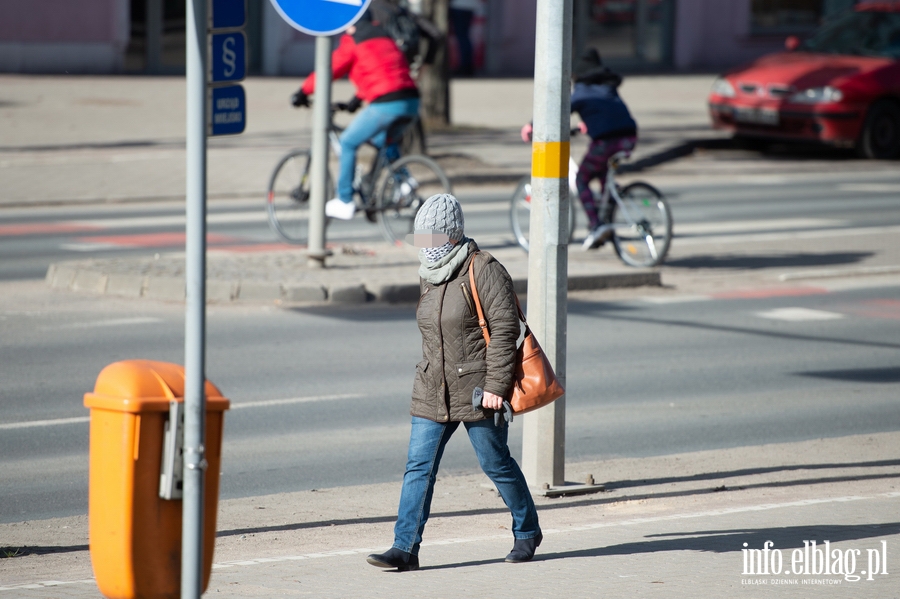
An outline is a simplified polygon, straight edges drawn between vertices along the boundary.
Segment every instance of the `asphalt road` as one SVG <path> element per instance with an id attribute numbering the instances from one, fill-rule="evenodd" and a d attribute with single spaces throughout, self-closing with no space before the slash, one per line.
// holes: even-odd
<path id="1" fill-rule="evenodd" d="M 900 343 L 900 300 L 896 286 L 797 296 L 693 300 L 672 303 L 651 297 L 616 301 L 572 300 L 568 326 L 567 460 L 652 455 L 893 430 L 900 428 L 900 372 L 896 358 Z M 293 309 L 212 307 L 208 321 L 208 375 L 234 403 L 226 418 L 222 487 L 224 498 L 401 479 L 408 431 L 408 397 L 419 345 L 413 307 L 370 307 Z M 117 360 L 135 357 L 182 362 L 183 321 L 180 306 L 107 300 L 104 306 L 4 311 L 0 316 L 0 401 L 4 415 L 0 430 L 0 521 L 19 521 L 86 512 L 88 426 L 81 398 L 103 366 Z M 472 471 L 478 466 L 462 434 L 449 445 L 443 468 L 448 472 Z M 511 435 L 513 452 L 520 452 L 520 420 Z"/>
<path id="2" fill-rule="evenodd" d="M 898 287 L 861 287 L 837 292 L 808 287 L 798 296 L 761 293 L 671 298 L 653 296 L 612 301 L 602 294 L 573 297 L 569 310 L 567 459 L 575 460 L 617 455 L 642 456 L 891 430 L 900 428 L 898 351 L 900 304 Z M 0 381 L 0 521 L 11 522 L 86 512 L 88 419 L 81 399 L 105 364 L 135 357 L 183 363 L 183 309 L 181 305 L 50 292 L 39 282 L 51 262 L 69 258 L 127 256 L 177 250 L 183 239 L 183 207 L 165 203 L 0 210 Z M 419 344 L 412 306 L 289 309 L 248 305 L 209 308 L 207 374 L 235 404 L 227 415 L 221 495 L 233 497 L 400 479 L 408 434 L 408 397 Z M 658 183 L 671 198 L 677 233 L 665 276 L 721 267 L 747 273 L 774 266 L 841 267 L 862 262 L 876 253 L 868 235 L 894 235 L 900 228 L 900 176 L 867 173 L 794 177 L 782 174 Z M 210 204 L 210 246 L 277 249 L 260 200 L 230 200 Z M 508 189 L 461 191 L 469 233 L 489 247 L 512 244 L 506 213 Z M 332 225 L 328 237 L 335 241 L 378 241 L 378 228 L 359 220 Z M 444 470 L 462 472 L 478 468 L 462 434 L 447 449 Z M 853 250 L 820 251 L 831 238 L 854 239 Z M 789 242 L 792 247 L 769 256 L 757 250 Z M 755 243 L 753 252 L 722 254 L 745 243 Z M 519 420 L 511 437 L 514 452 L 520 451 Z"/>

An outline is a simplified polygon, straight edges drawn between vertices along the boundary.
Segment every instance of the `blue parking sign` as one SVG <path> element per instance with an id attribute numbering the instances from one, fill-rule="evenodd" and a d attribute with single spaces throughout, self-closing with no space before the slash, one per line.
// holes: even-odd
<path id="1" fill-rule="evenodd" d="M 210 36 L 211 42 L 211 81 L 215 83 L 226 82 L 236 82 L 244 79 L 246 71 L 246 35 L 241 31 L 226 33 L 215 33 Z"/>
<path id="2" fill-rule="evenodd" d="M 246 0 L 211 0 L 211 29 L 227 29 L 244 27 L 246 20 Z"/>
<path id="3" fill-rule="evenodd" d="M 243 132 L 246 124 L 246 102 L 244 89 L 240 84 L 230 86 L 211 88 L 210 134 L 214 136 L 239 134 Z"/>
<path id="4" fill-rule="evenodd" d="M 357 21 L 370 4 L 371 0 L 271 0 L 273 5 L 282 17 L 293 27 L 305 33 L 316 36 L 327 36 L 336 34 L 341 32 Z"/>

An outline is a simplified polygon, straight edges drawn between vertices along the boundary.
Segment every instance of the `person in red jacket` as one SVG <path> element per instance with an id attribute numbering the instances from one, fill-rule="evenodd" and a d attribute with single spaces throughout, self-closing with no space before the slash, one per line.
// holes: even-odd
<path id="1" fill-rule="evenodd" d="M 370 139 L 378 148 L 385 144 L 387 128 L 399 117 L 417 115 L 419 108 L 419 92 L 409 72 L 409 66 L 405 57 L 385 28 L 373 18 L 371 11 L 367 10 L 355 25 L 347 29 L 332 57 L 332 68 L 334 80 L 347 75 L 358 91 L 351 106 L 359 106 L 363 101 L 368 104 L 340 135 L 341 151 L 337 197 L 328 201 L 325 208 L 326 216 L 346 220 L 352 219 L 355 212 L 353 200 L 353 185 L 357 148 Z M 292 98 L 292 104 L 297 107 L 310 105 L 308 96 L 315 91 L 315 76 L 313 72 L 304 82 L 300 89 Z M 399 158 L 399 149 L 395 145 L 387 148 L 389 161 Z"/>

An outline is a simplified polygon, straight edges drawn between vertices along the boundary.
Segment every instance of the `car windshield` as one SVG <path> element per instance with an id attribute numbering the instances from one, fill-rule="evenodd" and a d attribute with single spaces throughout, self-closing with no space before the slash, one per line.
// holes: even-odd
<path id="1" fill-rule="evenodd" d="M 886 12 L 862 11 L 846 13 L 828 22 L 801 46 L 802 50 L 819 53 L 873 56 L 900 59 L 900 12 Z"/>

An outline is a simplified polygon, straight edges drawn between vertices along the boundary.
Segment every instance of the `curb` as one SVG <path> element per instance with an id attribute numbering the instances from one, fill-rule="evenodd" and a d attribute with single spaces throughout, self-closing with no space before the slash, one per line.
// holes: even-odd
<path id="1" fill-rule="evenodd" d="M 353 282 L 352 276 L 341 283 L 328 286 L 310 283 L 268 282 L 236 279 L 232 280 L 208 279 L 206 287 L 206 303 L 257 302 L 360 304 L 372 301 L 391 304 L 418 302 L 420 292 L 419 283 L 372 281 Z M 143 298 L 167 301 L 185 301 L 185 281 L 183 277 L 142 275 L 129 273 L 107 273 L 80 262 L 62 262 L 49 265 L 45 280 L 46 284 L 56 289 L 129 298 Z M 635 270 L 635 272 L 580 275 L 569 275 L 568 291 L 577 291 L 662 285 L 660 272 L 656 270 Z M 513 278 L 516 293 L 527 293 L 527 279 Z"/>

